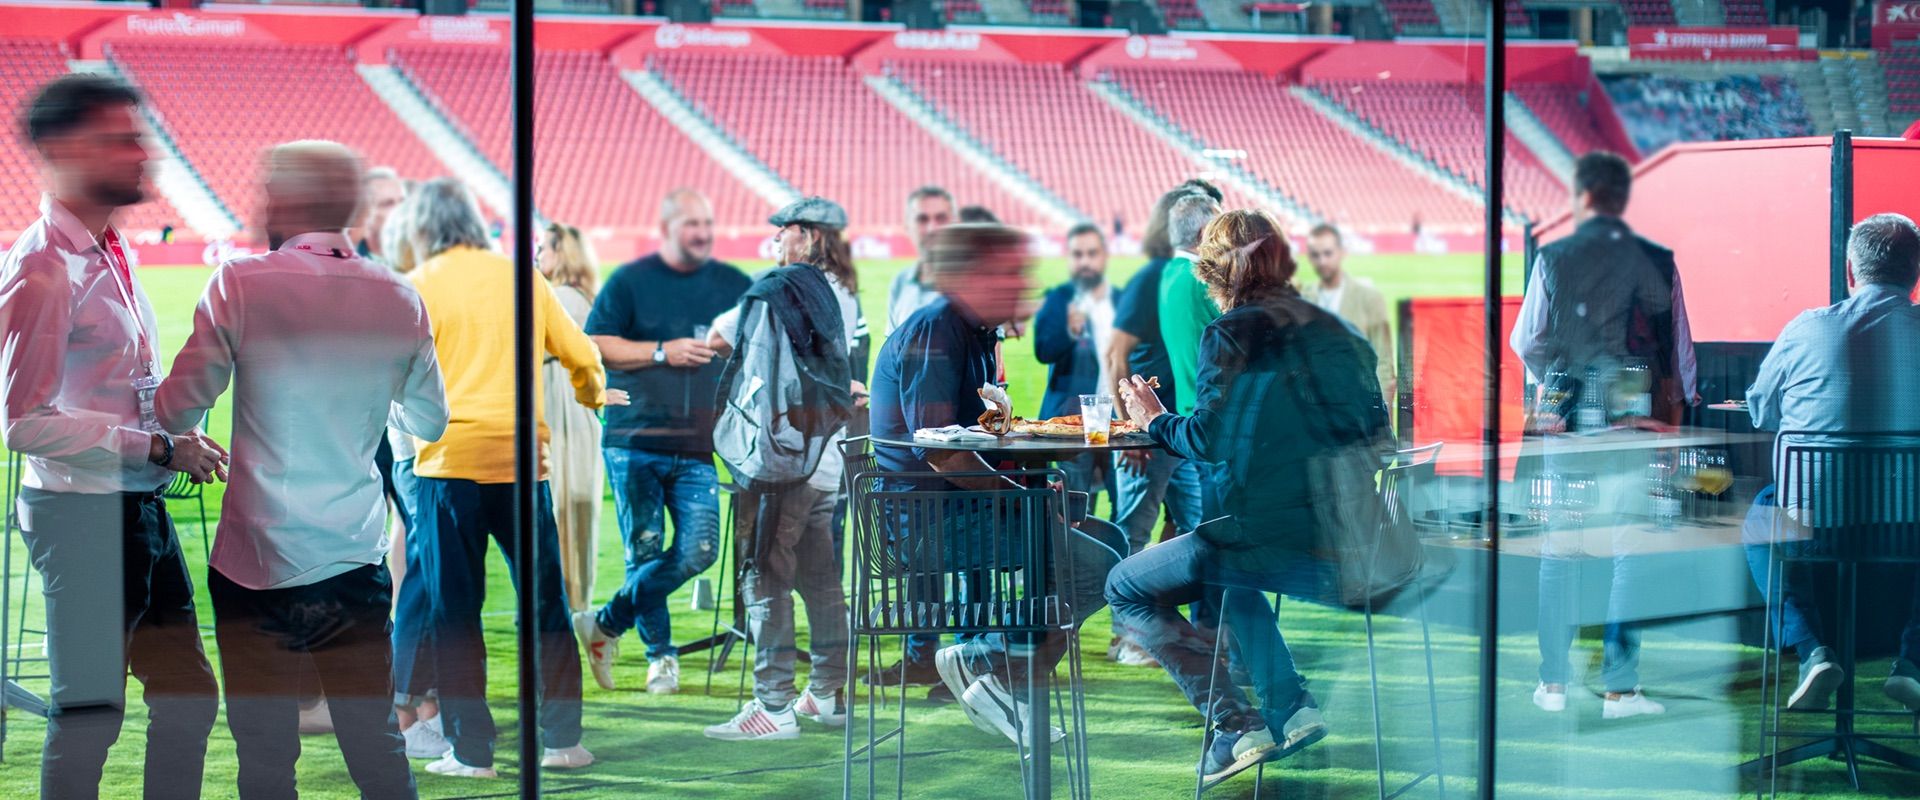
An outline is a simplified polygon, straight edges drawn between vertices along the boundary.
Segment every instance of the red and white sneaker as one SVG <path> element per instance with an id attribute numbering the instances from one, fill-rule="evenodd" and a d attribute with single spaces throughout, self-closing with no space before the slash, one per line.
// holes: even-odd
<path id="1" fill-rule="evenodd" d="M 846 721 L 846 711 L 841 708 L 837 694 L 831 694 L 825 697 L 816 696 L 810 688 L 803 692 L 793 705 L 793 713 L 799 717 L 804 717 L 824 725 L 836 727 L 844 725 Z"/>
<path id="2" fill-rule="evenodd" d="M 799 734 L 796 716 L 792 705 L 782 711 L 776 712 L 768 711 L 759 700 L 755 699 L 748 702 L 734 718 L 723 724 L 707 727 L 704 732 L 707 737 L 725 741 L 770 740 L 784 740 L 796 738 Z"/>
<path id="3" fill-rule="evenodd" d="M 576 636 L 585 652 L 590 670 L 597 684 L 604 690 L 615 690 L 611 669 L 618 656 L 618 639 L 607 635 L 601 630 L 592 611 L 581 611 L 574 614 L 572 620 Z"/>

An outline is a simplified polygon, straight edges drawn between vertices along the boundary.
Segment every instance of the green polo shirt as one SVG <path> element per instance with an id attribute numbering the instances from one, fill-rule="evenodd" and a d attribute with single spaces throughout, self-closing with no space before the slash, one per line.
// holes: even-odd
<path id="1" fill-rule="evenodd" d="M 1203 330 L 1222 313 L 1208 295 L 1206 285 L 1194 275 L 1192 254 L 1181 251 L 1163 269 L 1159 290 L 1159 310 L 1162 341 L 1171 364 L 1172 378 L 1178 389 L 1176 412 L 1182 414 L 1192 414 L 1198 393 L 1197 372 L 1200 340 Z"/>

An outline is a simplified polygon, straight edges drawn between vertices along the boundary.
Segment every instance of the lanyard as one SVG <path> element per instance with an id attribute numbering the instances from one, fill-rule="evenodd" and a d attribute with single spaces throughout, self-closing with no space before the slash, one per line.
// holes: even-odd
<path id="1" fill-rule="evenodd" d="M 121 239 L 116 229 L 108 227 L 104 236 L 103 254 L 115 279 L 115 285 L 119 289 L 124 302 L 134 321 L 139 356 L 144 374 L 149 377 L 153 375 L 153 355 L 132 283 L 130 268 Z"/>

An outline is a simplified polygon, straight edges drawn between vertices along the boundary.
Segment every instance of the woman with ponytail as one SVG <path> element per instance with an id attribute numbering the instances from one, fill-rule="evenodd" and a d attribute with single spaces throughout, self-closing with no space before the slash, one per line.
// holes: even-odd
<path id="1" fill-rule="evenodd" d="M 1349 444 L 1371 444 L 1387 430 L 1371 345 L 1338 318 L 1302 299 L 1290 284 L 1296 269 L 1285 233 L 1275 218 L 1262 210 L 1236 210 L 1209 221 L 1197 246 L 1193 271 L 1223 314 L 1201 332 L 1193 414 L 1171 415 L 1140 375 L 1120 381 L 1127 414 L 1166 450 L 1199 463 L 1209 511 L 1219 516 L 1184 535 L 1129 557 L 1111 572 L 1106 595 L 1123 632 L 1151 652 L 1211 724 L 1201 771 L 1209 786 L 1260 763 L 1285 757 L 1325 737 L 1328 729 L 1296 668 L 1263 591 L 1324 602 L 1338 598 L 1339 570 L 1316 545 L 1323 541 L 1309 463 Z M 1204 596 L 1219 597 L 1239 662 L 1247 666 L 1262 701 L 1257 709 L 1234 683 L 1208 642 L 1178 610 Z"/>

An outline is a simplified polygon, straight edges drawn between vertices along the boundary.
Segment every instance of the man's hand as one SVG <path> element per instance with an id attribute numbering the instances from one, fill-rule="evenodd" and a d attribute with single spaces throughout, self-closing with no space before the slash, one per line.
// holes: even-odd
<path id="1" fill-rule="evenodd" d="M 631 400 L 630 395 L 627 391 L 613 388 L 608 388 L 604 390 L 603 406 L 625 406 L 630 405 Z"/>
<path id="2" fill-rule="evenodd" d="M 1145 475 L 1146 463 L 1152 459 L 1151 451 L 1144 449 L 1118 450 L 1120 458 L 1118 466 L 1122 471 L 1132 475 Z"/>
<path id="3" fill-rule="evenodd" d="M 190 433 L 172 437 L 173 456 L 164 466 L 169 469 L 187 473 L 193 483 L 204 484 L 228 479 L 229 454 L 217 442 L 201 433 Z M 164 456 L 164 447 L 156 434 L 155 441 L 156 452 L 149 458 L 157 464 Z"/>
<path id="4" fill-rule="evenodd" d="M 850 390 L 854 403 L 854 408 L 868 408 L 870 397 L 870 393 L 866 385 L 856 380 L 851 382 Z"/>
<path id="5" fill-rule="evenodd" d="M 1126 409 L 1129 419 L 1142 431 L 1147 431 L 1152 420 L 1161 415 L 1168 413 L 1156 394 L 1152 385 L 1144 378 L 1137 375 L 1119 381 L 1117 388 Z"/>
<path id="6" fill-rule="evenodd" d="M 669 366 L 685 368 L 702 366 L 711 362 L 716 355 L 715 351 L 704 343 L 691 338 L 683 338 L 664 342 L 663 346 Z"/>
<path id="7" fill-rule="evenodd" d="M 1075 337 L 1082 336 L 1087 320 L 1087 315 L 1080 308 L 1070 308 L 1068 312 L 1068 325 L 1070 333 Z"/>

